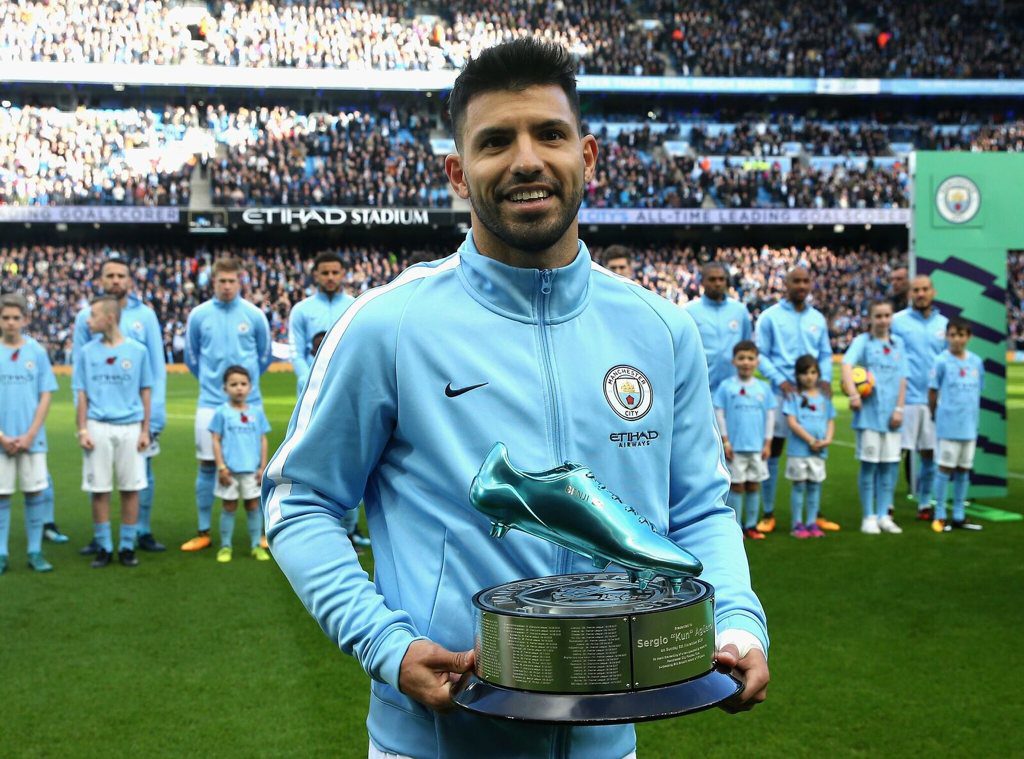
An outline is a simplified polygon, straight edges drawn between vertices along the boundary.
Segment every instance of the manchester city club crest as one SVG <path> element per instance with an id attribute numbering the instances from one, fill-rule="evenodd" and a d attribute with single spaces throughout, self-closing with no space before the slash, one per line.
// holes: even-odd
<path id="1" fill-rule="evenodd" d="M 128 359 L 124 359 L 121 363 L 121 368 L 127 371 L 132 368 L 132 362 Z"/>
<path id="2" fill-rule="evenodd" d="M 964 176 L 954 176 L 946 179 L 939 185 L 936 195 L 936 206 L 941 217 L 948 222 L 954 224 L 963 224 L 974 218 L 979 210 L 981 198 L 980 191 L 976 184 L 970 179 Z"/>
<path id="3" fill-rule="evenodd" d="M 32 371 L 35 367 L 35 363 L 30 360 L 25 362 L 25 367 L 28 371 Z"/>
<path id="4" fill-rule="evenodd" d="M 604 379 L 604 393 L 607 401 L 614 412 L 624 420 L 638 420 L 647 414 L 651 407 L 653 396 L 650 384 L 646 376 L 636 368 L 626 365 L 617 365 L 608 371 Z"/>
<path id="5" fill-rule="evenodd" d="M 243 322 L 238 325 L 237 329 L 239 333 L 246 334 L 249 330 L 249 326 L 247 322 Z"/>
<path id="6" fill-rule="evenodd" d="M 137 320 L 133 323 L 132 328 L 133 332 L 139 333 L 143 332 L 143 326 L 141 322 Z"/>

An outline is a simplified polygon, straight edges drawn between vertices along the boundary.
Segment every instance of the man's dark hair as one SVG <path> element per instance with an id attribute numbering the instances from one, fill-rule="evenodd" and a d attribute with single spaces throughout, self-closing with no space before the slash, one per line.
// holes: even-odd
<path id="1" fill-rule="evenodd" d="M 340 265 L 344 266 L 344 262 L 339 254 L 333 251 L 324 251 L 317 255 L 313 264 L 313 270 L 315 271 L 318 266 L 323 263 L 337 263 Z"/>
<path id="2" fill-rule="evenodd" d="M 114 264 L 122 266 L 129 270 L 129 274 L 131 271 L 131 265 L 129 259 L 119 253 L 114 252 L 107 256 L 102 262 L 99 269 L 101 276 L 103 272 L 108 264 Z"/>
<path id="3" fill-rule="evenodd" d="M 962 331 L 971 336 L 972 332 L 970 323 L 962 317 L 955 316 L 950 318 L 949 317 L 946 330 L 947 334 L 954 331 Z"/>
<path id="4" fill-rule="evenodd" d="M 225 385 L 232 374 L 239 374 L 245 376 L 247 380 L 252 381 L 250 372 L 244 367 L 240 365 L 230 365 L 225 371 L 223 375 L 223 381 Z"/>
<path id="5" fill-rule="evenodd" d="M 522 91 L 532 86 L 557 85 L 565 92 L 576 121 L 577 130 L 582 133 L 581 115 L 576 83 L 577 62 L 569 51 L 561 45 L 530 37 L 524 37 L 486 49 L 466 65 L 456 79 L 448 99 L 448 110 L 456 145 L 461 149 L 465 113 L 471 98 L 482 93 L 501 90 Z"/>
<path id="6" fill-rule="evenodd" d="M 632 260 L 632 251 L 627 247 L 620 244 L 613 244 L 603 250 L 601 256 L 601 264 L 606 265 L 611 261 L 616 259 L 625 258 L 631 262 Z"/>
<path id="7" fill-rule="evenodd" d="M 756 343 L 750 340 L 742 340 L 735 345 L 733 349 L 733 355 L 734 357 L 741 352 L 751 352 L 758 354 L 759 352 Z"/>

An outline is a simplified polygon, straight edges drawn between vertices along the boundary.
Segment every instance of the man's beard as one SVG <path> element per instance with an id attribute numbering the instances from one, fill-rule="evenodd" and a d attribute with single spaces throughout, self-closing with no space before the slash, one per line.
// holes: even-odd
<path id="1" fill-rule="evenodd" d="M 580 186 L 571 201 L 564 206 L 563 211 L 550 221 L 522 221 L 511 223 L 503 219 L 500 206 L 501 202 L 479 202 L 474 192 L 470 191 L 470 202 L 478 218 L 488 231 L 511 248 L 529 253 L 538 253 L 548 249 L 560 240 L 575 220 L 582 202 L 584 187 Z M 560 186 L 556 186 L 552 193 L 553 197 L 560 197 Z"/>

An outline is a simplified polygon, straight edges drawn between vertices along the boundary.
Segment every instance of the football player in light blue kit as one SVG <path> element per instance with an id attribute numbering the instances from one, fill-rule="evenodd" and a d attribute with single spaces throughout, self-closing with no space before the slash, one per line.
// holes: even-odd
<path id="1" fill-rule="evenodd" d="M 786 465 L 786 478 L 791 481 L 791 507 L 792 521 L 791 534 L 798 539 L 821 538 L 826 534 L 816 522 L 820 507 L 822 484 L 826 477 L 825 463 L 834 435 L 835 410 L 830 398 L 820 390 L 820 369 L 815 358 L 809 354 L 798 358 L 795 367 L 796 382 L 800 393 L 787 397 L 783 409 L 789 429 L 789 447 Z"/>
<path id="2" fill-rule="evenodd" d="M 912 306 L 897 313 L 892 321 L 892 333 L 903 339 L 908 356 L 909 372 L 907 386 L 905 416 L 901 431 L 901 448 L 911 456 L 915 450 L 919 456 L 915 492 L 919 520 L 930 521 L 933 515 L 931 504 L 933 491 L 935 438 L 934 422 L 928 408 L 928 380 L 936 358 L 946 347 L 947 318 L 934 307 L 935 290 L 929 277 L 921 275 L 912 278 L 910 292 Z"/>
<path id="3" fill-rule="evenodd" d="M 138 565 L 135 549 L 136 527 L 138 512 L 138 494 L 147 484 L 145 460 L 142 452 L 149 446 L 150 401 L 152 381 L 147 351 L 143 345 L 122 335 L 119 328 L 120 310 L 117 298 L 107 295 L 94 299 L 91 306 L 88 326 L 91 331 L 102 335 L 101 340 L 90 340 L 81 349 L 76 358 L 73 389 L 77 396 L 78 441 L 83 451 L 83 490 L 91 494 L 95 541 L 99 546 L 91 566 L 102 569 L 110 563 L 113 551 L 110 517 L 111 492 L 116 485 L 121 494 L 121 527 L 118 555 L 121 564 L 130 568 Z"/>
<path id="4" fill-rule="evenodd" d="M 979 423 L 981 395 L 984 386 L 985 372 L 982 359 L 966 348 L 972 332 L 969 322 L 959 317 L 949 319 L 946 336 L 949 347 L 936 358 L 929 382 L 929 407 L 934 415 L 937 440 L 938 471 L 935 476 L 935 517 L 931 528 L 938 533 L 952 529 L 981 530 L 982 526 L 966 520 L 965 503 L 975 451 Z M 953 512 L 951 523 L 946 520 L 946 490 L 951 479 L 953 483 Z"/>
<path id="5" fill-rule="evenodd" d="M 697 330 L 688 314 L 648 290 L 593 263 L 578 236 L 577 212 L 597 161 L 597 141 L 581 134 L 574 59 L 563 47 L 527 37 L 487 49 L 467 65 L 455 84 L 449 102 L 458 152 L 444 159 L 452 191 L 471 203 L 472 229 L 455 255 L 415 267 L 357 299 L 326 336 L 281 448 L 269 463 L 262 491 L 272 553 L 299 596 L 335 645 L 355 656 L 373 680 L 368 719 L 371 755 L 467 757 L 579 756 L 591 759 L 622 759 L 635 753 L 636 733 L 630 725 L 590 727 L 527 724 L 481 718 L 452 708 L 451 683 L 474 667 L 474 630 L 466 602 L 481 588 L 516 579 L 585 570 L 592 562 L 523 532 L 489 540 L 490 522 L 469 505 L 469 484 L 495 441 L 506 442 L 517 466 L 536 471 L 570 460 L 586 462 L 612 490 L 641 512 L 651 526 L 704 560 L 704 578 L 716 588 L 717 659 L 744 671 L 745 689 L 726 709 L 747 709 L 764 699 L 768 679 L 766 622 L 750 583 L 740 530 L 724 501 L 729 485 Z M 363 498 L 377 551 L 373 581 L 364 572 L 339 520 Z M 658 431 L 650 446 L 625 446 L 615 442 L 622 434 Z"/>
<path id="6" fill-rule="evenodd" d="M 42 554 L 44 515 L 43 490 L 47 487 L 48 477 L 46 460 L 47 440 L 44 424 L 57 383 L 46 351 L 37 341 L 23 334 L 29 307 L 21 295 L 7 294 L 0 297 L 0 576 L 7 570 L 12 495 L 18 485 L 24 495 L 28 566 L 39 573 L 54 569 Z"/>
<path id="7" fill-rule="evenodd" d="M 221 546 L 217 554 L 218 563 L 229 563 L 233 558 L 232 538 L 239 500 L 243 502 L 247 518 L 251 556 L 258 561 L 267 561 L 271 557 L 260 543 L 262 528 L 259 506 L 260 486 L 267 461 L 268 448 L 266 434 L 271 428 L 261 406 L 251 406 L 245 401 L 252 387 L 248 370 L 236 365 L 225 370 L 224 387 L 229 400 L 217 408 L 209 426 L 212 436 L 218 479 L 215 495 L 223 499 L 220 523 Z"/>
<path id="8" fill-rule="evenodd" d="M 743 340 L 733 347 L 733 363 L 737 374 L 722 381 L 713 392 L 713 402 L 731 477 L 731 484 L 728 503 L 736 513 L 737 522 L 742 525 L 745 538 L 757 540 L 765 538 L 757 529 L 759 484 L 767 477 L 766 461 L 769 457 L 776 410 L 776 400 L 768 384 L 754 377 L 758 362 L 757 347 L 751 340 Z"/>
<path id="9" fill-rule="evenodd" d="M 733 348 L 740 342 L 752 339 L 752 324 L 750 314 L 746 307 L 736 299 L 727 297 L 728 283 L 728 272 L 723 264 L 711 261 L 702 267 L 701 280 L 703 291 L 701 297 L 687 304 L 686 309 L 697 325 L 707 359 L 710 386 L 713 395 L 721 382 L 735 376 Z"/>
<path id="10" fill-rule="evenodd" d="M 314 261 L 313 274 L 317 289 L 315 294 L 297 303 L 291 310 L 289 316 L 289 338 L 292 360 L 297 382 L 297 389 L 300 394 L 307 380 L 314 356 L 313 341 L 314 336 L 329 329 L 355 299 L 342 290 L 344 271 L 342 259 L 337 253 L 328 251 L 318 255 Z M 346 511 L 345 526 L 354 544 L 363 547 L 368 546 L 371 542 L 358 531 L 359 509 Z"/>
<path id="11" fill-rule="evenodd" d="M 139 494 L 139 511 L 137 525 L 137 547 L 143 551 L 157 552 L 165 550 L 165 546 L 157 540 L 152 533 L 151 518 L 155 486 L 153 460 L 159 453 L 159 436 L 166 424 L 166 367 L 161 327 L 155 311 L 143 302 L 132 290 L 132 276 L 129 261 L 125 258 L 111 256 L 101 264 L 99 283 L 103 294 L 116 298 L 121 309 L 120 330 L 122 334 L 135 340 L 146 348 L 152 380 L 150 445 L 144 453 L 148 484 Z M 73 334 L 73 359 L 88 340 L 99 340 L 102 336 L 91 332 L 88 326 L 90 308 L 84 308 L 76 315 Z M 95 554 L 99 547 L 93 542 L 81 550 L 82 555 Z"/>
<path id="12" fill-rule="evenodd" d="M 760 353 L 760 371 L 771 382 L 779 408 L 788 397 L 799 393 L 794 381 L 796 359 L 805 354 L 815 357 L 820 368 L 822 393 L 831 398 L 832 354 L 827 321 L 822 313 L 806 302 L 813 286 L 807 268 L 798 265 L 789 272 L 786 279 L 786 298 L 762 312 L 756 324 L 756 340 Z M 777 414 L 771 453 L 768 463 L 769 477 L 763 484 L 762 497 L 764 505 L 764 515 L 758 526 L 759 531 L 769 533 L 775 530 L 774 504 L 779 462 L 789 431 L 784 415 Z M 817 525 L 826 530 L 839 530 L 839 525 L 819 514 Z"/>
<path id="13" fill-rule="evenodd" d="M 869 304 L 869 332 L 862 333 L 853 340 L 842 360 L 842 385 L 853 411 L 852 426 L 856 433 L 856 454 L 860 464 L 858 484 L 862 507 L 861 531 L 868 534 L 890 533 L 897 534 L 903 532 L 891 515 L 901 451 L 899 430 L 902 423 L 907 382 L 908 362 L 904 341 L 890 332 L 893 305 L 888 301 L 880 300 Z M 875 385 L 871 394 L 862 398 L 852 380 L 853 366 L 862 366 L 874 375 Z"/>
<path id="14" fill-rule="evenodd" d="M 330 328 L 355 299 L 341 289 L 345 273 L 341 257 L 336 253 L 328 251 L 319 254 L 314 260 L 313 275 L 317 290 L 313 295 L 297 303 L 291 310 L 289 316 L 289 339 L 292 361 L 297 383 L 297 391 L 301 393 L 309 374 L 314 356 L 312 343 L 314 335 Z"/>
<path id="15" fill-rule="evenodd" d="M 198 522 L 197 536 L 185 542 L 180 549 L 189 552 L 205 549 L 211 545 L 210 528 L 217 473 L 209 424 L 217 407 L 227 400 L 223 384 L 224 373 L 229 366 L 240 365 L 248 371 L 252 380 L 252 389 L 247 400 L 250 405 L 261 405 L 259 378 L 272 362 L 270 330 L 267 318 L 260 309 L 240 296 L 240 263 L 235 258 L 221 258 L 213 263 L 213 281 L 214 297 L 190 311 L 186 327 L 186 344 L 185 361 L 191 373 L 198 378 L 200 389 L 195 425 L 196 457 L 199 463 L 196 487 Z"/>

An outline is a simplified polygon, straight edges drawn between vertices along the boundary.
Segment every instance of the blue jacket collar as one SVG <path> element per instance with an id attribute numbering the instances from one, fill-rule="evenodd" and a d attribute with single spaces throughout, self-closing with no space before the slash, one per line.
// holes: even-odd
<path id="1" fill-rule="evenodd" d="M 230 309 L 237 305 L 241 301 L 241 296 L 239 295 L 229 301 L 225 302 L 215 296 L 211 300 L 217 308 Z"/>
<path id="2" fill-rule="evenodd" d="M 513 267 L 486 256 L 478 251 L 471 230 L 458 250 L 461 262 L 460 273 L 472 296 L 490 310 L 517 321 L 539 322 L 542 308 L 545 322 L 556 323 L 568 320 L 580 313 L 588 302 L 591 265 L 590 252 L 582 241 L 578 241 L 578 253 L 573 262 L 564 267 L 548 270 Z M 546 277 L 550 293 L 542 293 Z"/>
<path id="3" fill-rule="evenodd" d="M 715 300 L 703 294 L 699 298 L 705 306 L 712 308 L 721 308 L 725 306 L 729 300 L 728 296 L 725 297 L 720 301 Z"/>
<path id="4" fill-rule="evenodd" d="M 333 297 L 329 297 L 321 290 L 317 288 L 314 295 L 314 298 L 330 305 L 344 298 L 344 292 L 341 288 L 335 293 Z"/>

